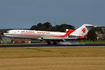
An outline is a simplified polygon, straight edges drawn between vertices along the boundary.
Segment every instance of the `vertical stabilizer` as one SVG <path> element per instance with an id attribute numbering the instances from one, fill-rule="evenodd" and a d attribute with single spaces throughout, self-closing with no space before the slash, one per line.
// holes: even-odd
<path id="1" fill-rule="evenodd" d="M 90 29 L 94 27 L 93 25 L 89 24 L 83 24 L 82 26 L 77 29 L 73 32 L 72 31 L 71 35 L 83 36 L 83 37 L 88 33 Z"/>

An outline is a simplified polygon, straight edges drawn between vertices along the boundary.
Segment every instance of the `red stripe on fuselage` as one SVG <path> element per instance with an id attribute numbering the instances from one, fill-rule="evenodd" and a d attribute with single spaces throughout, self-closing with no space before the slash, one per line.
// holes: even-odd
<path id="1" fill-rule="evenodd" d="M 84 37 L 83 36 L 79 36 L 78 40 L 79 39 L 84 39 Z"/>
<path id="2" fill-rule="evenodd" d="M 69 29 L 64 36 L 64 37 L 69 35 L 76 30 L 70 29 Z"/>

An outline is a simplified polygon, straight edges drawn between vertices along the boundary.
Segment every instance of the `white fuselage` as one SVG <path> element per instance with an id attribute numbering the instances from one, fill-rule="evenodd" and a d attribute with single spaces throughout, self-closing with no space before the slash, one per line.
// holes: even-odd
<path id="1" fill-rule="evenodd" d="M 51 40 L 52 39 L 75 39 L 73 38 L 77 39 L 77 35 L 76 37 L 68 37 L 67 32 L 55 32 L 47 31 L 43 31 L 29 30 L 9 30 L 8 33 L 4 33 L 4 37 L 5 36 L 13 38 L 24 38 L 37 39 L 41 39 L 39 40 L 44 39 L 46 40 L 49 39 Z M 69 32 L 69 34 L 70 34 L 70 33 Z"/>

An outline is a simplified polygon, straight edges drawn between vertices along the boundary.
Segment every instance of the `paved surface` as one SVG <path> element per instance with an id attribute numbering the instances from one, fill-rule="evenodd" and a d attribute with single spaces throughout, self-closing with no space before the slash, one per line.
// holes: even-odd
<path id="1" fill-rule="evenodd" d="M 80 47 L 84 46 L 82 47 L 90 47 L 88 46 L 93 47 L 105 47 L 105 44 L 81 44 L 69 45 L 50 45 L 44 44 L 38 45 L 34 45 L 30 44 L 32 45 L 0 45 L 0 48 L 6 48 L 19 47 L 72 47 L 73 46 Z"/>

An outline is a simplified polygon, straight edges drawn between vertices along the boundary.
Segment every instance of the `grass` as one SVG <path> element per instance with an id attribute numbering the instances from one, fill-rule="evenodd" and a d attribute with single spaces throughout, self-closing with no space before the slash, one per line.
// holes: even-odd
<path id="1" fill-rule="evenodd" d="M 0 58 L 23 58 L 38 57 L 105 57 L 105 47 L 65 47 L 63 48 L 0 48 Z"/>
<path id="2" fill-rule="evenodd" d="M 80 41 L 82 42 L 78 42 L 81 43 L 92 44 L 105 44 L 105 41 Z"/>
<path id="3" fill-rule="evenodd" d="M 28 45 L 39 44 L 48 44 L 46 43 L 10 43 L 4 44 L 6 43 L 0 43 L 0 45 Z"/>
<path id="4" fill-rule="evenodd" d="M 49 47 L 51 48 L 0 48 L 0 70 L 105 70 L 105 47 L 77 47 L 73 46 L 75 47 L 60 47 L 62 48 L 58 47 L 53 48 Z"/>
<path id="5" fill-rule="evenodd" d="M 36 57 L 38 58 L 24 58 L 8 59 L 0 59 L 0 64 L 1 62 L 0 69 L 1 70 L 105 70 L 105 58 L 103 57 L 40 57 L 42 58 Z"/>

